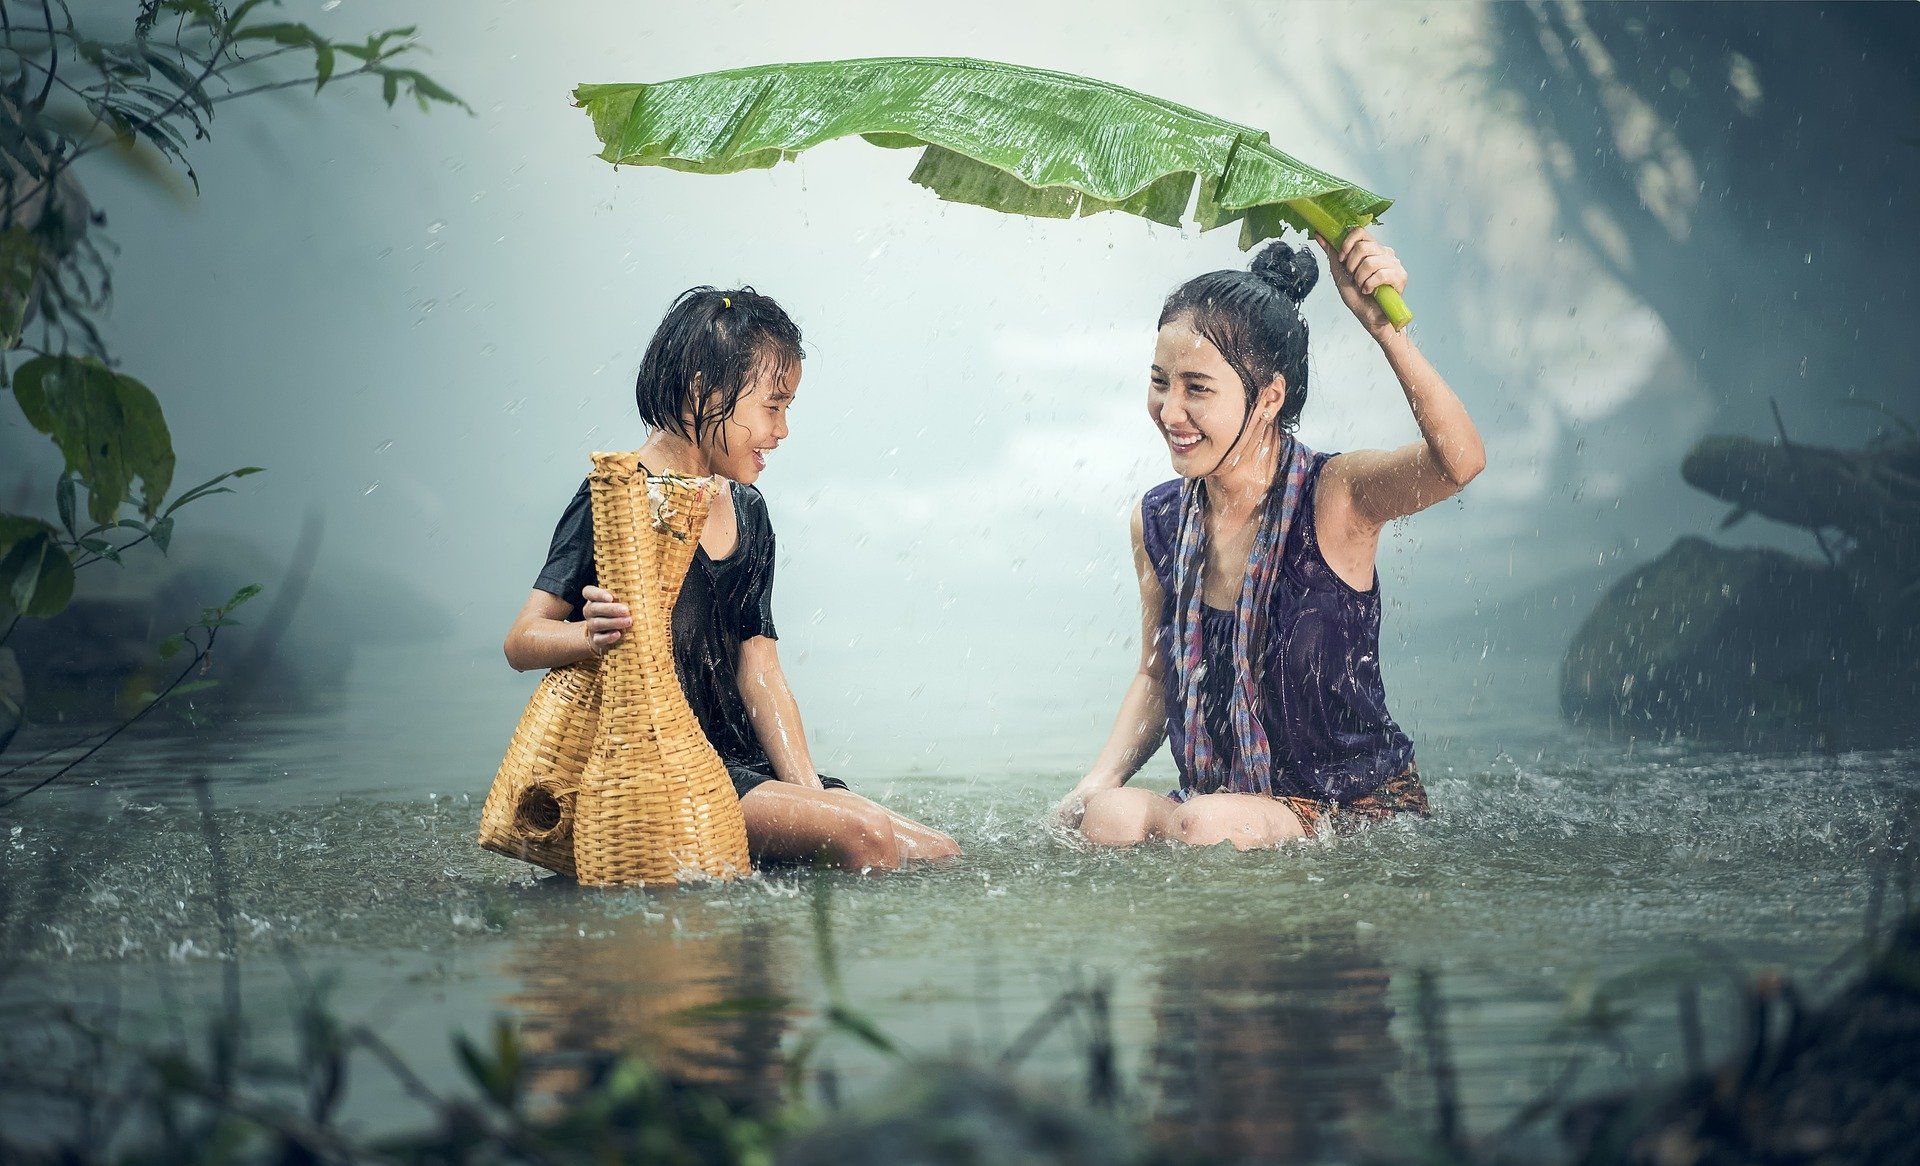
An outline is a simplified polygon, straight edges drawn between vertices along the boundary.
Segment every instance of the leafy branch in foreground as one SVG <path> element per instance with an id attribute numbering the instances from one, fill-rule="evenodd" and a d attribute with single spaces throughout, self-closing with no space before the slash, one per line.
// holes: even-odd
<path id="1" fill-rule="evenodd" d="M 15 666 L 4 646 L 21 619 L 52 619 L 72 602 L 76 571 L 149 542 L 165 555 L 173 542 L 176 511 L 260 470 L 250 465 L 220 474 L 168 500 L 175 468 L 174 444 L 157 395 L 139 379 L 116 367 L 98 324 L 112 299 L 112 243 L 103 234 L 107 219 L 89 196 L 78 164 L 95 156 L 121 164 L 150 185 L 177 189 L 176 172 L 199 190 L 188 154 L 192 142 L 209 138 L 217 106 L 256 94 L 311 85 L 315 92 L 357 77 L 377 78 L 389 107 L 405 92 L 425 111 L 437 103 L 467 110 L 464 101 L 409 63 L 423 50 L 412 26 L 387 29 L 356 40 L 334 40 L 301 23 L 264 20 L 279 0 L 143 0 L 126 31 L 109 36 L 104 18 L 75 11 L 69 0 L 0 0 L 0 390 L 10 390 L 28 426 L 49 438 L 64 462 L 53 492 L 59 519 L 0 513 L 0 676 Z M 0 749 L 10 740 L 25 703 L 19 693 L 1 693 Z"/>
<path id="2" fill-rule="evenodd" d="M 214 643 L 220 628 L 235 626 L 240 622 L 231 618 L 231 611 L 261 593 L 259 585 L 247 585 L 236 592 L 223 606 L 205 608 L 199 620 L 161 643 L 158 653 L 164 662 L 184 651 L 192 652 L 184 667 L 160 690 L 143 694 L 138 709 L 116 725 L 55 748 L 30 761 L 0 771 L 0 780 L 7 780 L 54 757 L 93 742 L 90 748 L 58 769 L 30 785 L 0 799 L 0 809 L 4 809 L 59 779 L 83 762 L 170 697 L 183 697 L 215 688 L 220 681 L 206 676 L 212 664 Z"/>

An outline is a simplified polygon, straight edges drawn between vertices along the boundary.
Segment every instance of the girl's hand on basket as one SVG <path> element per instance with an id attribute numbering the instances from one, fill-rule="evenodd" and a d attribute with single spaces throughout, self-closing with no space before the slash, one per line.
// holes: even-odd
<path id="1" fill-rule="evenodd" d="M 629 609 L 605 589 L 597 586 L 589 586 L 582 589 L 584 626 L 594 655 L 599 658 L 623 638 L 624 630 L 633 625 Z"/>

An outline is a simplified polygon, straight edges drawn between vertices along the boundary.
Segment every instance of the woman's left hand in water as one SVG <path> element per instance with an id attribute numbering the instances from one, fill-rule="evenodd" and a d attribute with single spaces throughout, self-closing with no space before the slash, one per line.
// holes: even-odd
<path id="1" fill-rule="evenodd" d="M 1328 257 L 1328 267 L 1344 302 L 1371 334 L 1378 338 L 1394 330 L 1385 313 L 1373 299 L 1371 294 L 1380 286 L 1390 286 L 1403 293 L 1410 277 L 1393 250 L 1375 239 L 1368 228 L 1361 227 L 1350 231 L 1336 252 L 1324 236 L 1314 235 Z"/>
<path id="2" fill-rule="evenodd" d="M 1096 794 L 1118 787 L 1119 783 L 1107 778 L 1090 774 L 1081 779 L 1071 791 L 1055 806 L 1048 819 L 1055 826 L 1071 831 L 1078 829 L 1084 817 L 1087 802 Z"/>

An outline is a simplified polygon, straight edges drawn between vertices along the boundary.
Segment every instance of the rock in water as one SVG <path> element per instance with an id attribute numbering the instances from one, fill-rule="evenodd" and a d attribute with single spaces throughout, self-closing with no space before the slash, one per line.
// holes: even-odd
<path id="1" fill-rule="evenodd" d="M 1658 737 L 1680 736 L 1736 745 L 1787 747 L 1902 744 L 1920 733 L 1920 540 L 1920 440 L 1878 438 L 1855 452 L 1790 442 L 1784 429 L 1772 444 L 1739 437 L 1704 437 L 1686 457 L 1681 474 L 1692 487 L 1734 506 L 1722 529 L 1754 516 L 1804 528 L 1823 553 L 1820 561 L 1763 548 L 1727 548 L 1690 536 L 1616 584 L 1577 631 L 1562 664 L 1561 705 L 1567 719 L 1620 733 Z"/>
<path id="2" fill-rule="evenodd" d="M 1568 720 L 1623 733 L 1657 737 L 1680 736 L 1749 744 L 1832 736 L 1848 695 L 1850 663 L 1838 650 L 1838 625 L 1850 619 L 1848 580 L 1841 572 L 1776 550 L 1722 547 L 1688 536 L 1612 586 L 1577 632 L 1561 666 L 1561 708 Z"/>

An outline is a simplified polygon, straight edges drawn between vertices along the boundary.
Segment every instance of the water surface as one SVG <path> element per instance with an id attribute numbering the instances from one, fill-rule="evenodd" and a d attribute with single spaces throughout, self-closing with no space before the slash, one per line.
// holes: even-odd
<path id="1" fill-rule="evenodd" d="M 1859 939 L 1874 876 L 1903 839 L 1889 833 L 1919 767 L 1913 752 L 1757 755 L 1592 738 L 1564 730 L 1551 715 L 1551 660 L 1408 663 L 1390 678 L 1439 816 L 1255 854 L 1149 847 L 1127 852 L 1085 850 L 1047 832 L 1040 819 L 1097 748 L 1105 724 L 1035 688 L 1002 693 L 1003 718 L 939 731 L 905 692 L 822 706 L 876 726 L 868 767 L 839 768 L 860 789 L 953 832 L 968 852 L 960 861 L 883 878 L 790 872 L 664 892 L 582 890 L 471 845 L 483 790 L 532 677 L 500 680 L 497 659 L 449 650 L 423 669 L 419 651 L 362 654 L 350 686 L 308 714 L 268 716 L 198 734 L 149 735 L 117 746 L 81 780 L 33 801 L 6 836 L 11 996 L 115 1001 L 158 1031 L 218 999 L 224 962 L 206 837 L 191 783 L 205 774 L 229 868 L 242 986 L 254 1032 L 283 1034 L 299 982 L 333 976 L 335 1004 L 389 1036 L 435 1082 L 455 1079 L 446 1034 L 516 1018 L 552 1089 L 577 1081 L 596 1053 L 642 1046 L 677 1071 L 755 1098 L 779 1094 L 783 1051 L 817 1022 L 822 1000 L 812 897 L 826 890 L 847 996 L 917 1052 L 997 1055 L 1069 988 L 1108 984 L 1125 1102 L 1164 1133 L 1214 1147 L 1320 1160 L 1430 1124 L 1433 1068 L 1417 1014 L 1419 972 L 1434 972 L 1469 1127 L 1484 1133 L 1508 1119 L 1577 1056 L 1586 1089 L 1679 1069 L 1674 1000 L 1683 979 L 1705 980 L 1710 1027 L 1732 1033 L 1728 983 L 1761 966 L 1814 978 Z M 1070 1093 L 1086 1087 L 1085 1031 L 1069 1023 L 1032 1044 L 1021 1071 Z M 880 1057 L 842 1041 L 824 1054 L 850 1093 L 886 1080 Z M 376 1126 L 406 1118 L 399 1092 L 369 1079 L 351 1093 L 351 1112 Z M 692 1021 L 738 997 L 772 1006 Z M 1163 755 L 1140 780 L 1165 788 L 1172 776 Z"/>

